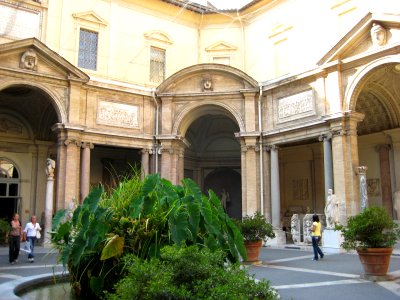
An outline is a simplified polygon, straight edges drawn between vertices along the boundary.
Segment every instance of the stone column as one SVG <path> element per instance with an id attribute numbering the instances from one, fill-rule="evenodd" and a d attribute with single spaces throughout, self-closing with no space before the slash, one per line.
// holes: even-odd
<path id="1" fill-rule="evenodd" d="M 46 170 L 47 181 L 46 184 L 46 188 L 45 211 L 45 217 L 44 240 L 44 244 L 47 248 L 51 246 L 51 237 L 50 233 L 52 228 L 53 208 L 53 201 L 54 181 L 55 161 L 47 157 Z"/>
<path id="2" fill-rule="evenodd" d="M 80 202 L 82 202 L 86 197 L 89 193 L 90 189 L 90 167 L 91 151 L 94 147 L 95 146 L 91 143 L 82 142 L 81 145 L 82 149 L 81 158 L 81 170 L 80 183 L 81 189 L 80 198 Z"/>
<path id="3" fill-rule="evenodd" d="M 381 181 L 382 199 L 382 203 L 390 217 L 393 217 L 393 208 L 392 193 L 392 189 L 390 169 L 390 159 L 389 161 L 390 145 L 382 145 L 378 147 L 380 163 L 380 177 Z"/>
<path id="4" fill-rule="evenodd" d="M 330 189 L 334 190 L 333 172 L 332 155 L 332 149 L 331 142 L 332 136 L 333 135 L 329 134 L 327 135 L 323 135 L 319 137 L 319 141 L 323 141 L 324 159 L 324 172 L 325 194 L 325 199 L 327 199 L 328 195 L 328 190 Z"/>
<path id="5" fill-rule="evenodd" d="M 184 149 L 187 145 L 185 140 L 181 137 L 175 137 L 170 139 L 163 139 L 161 142 L 161 177 L 165 178 L 169 180 L 174 184 L 179 184 L 181 179 L 183 179 L 184 167 Z"/>
<path id="6" fill-rule="evenodd" d="M 346 201 L 345 206 L 346 216 L 342 216 L 345 221 L 348 215 L 354 215 L 358 213 L 360 209 L 359 194 L 359 181 L 357 177 L 357 171 L 356 167 L 359 165 L 358 152 L 357 123 L 363 120 L 364 115 L 356 112 L 350 112 L 339 116 L 330 122 L 332 137 L 332 155 L 335 193 L 339 199 Z"/>
<path id="7" fill-rule="evenodd" d="M 368 169 L 368 167 L 364 166 L 360 166 L 359 168 L 358 166 L 358 170 L 360 185 L 360 207 L 361 211 L 368 207 L 368 196 L 367 189 L 366 176 L 366 172 Z"/>
<path id="8" fill-rule="evenodd" d="M 271 192 L 270 194 L 271 188 L 271 165 L 269 147 L 267 146 L 263 146 L 264 156 L 263 154 L 264 172 L 264 213 L 267 220 L 271 223 L 272 223 L 271 202 Z"/>
<path id="9" fill-rule="evenodd" d="M 246 214 L 250 215 L 253 214 L 260 209 L 259 201 L 259 197 L 257 185 L 257 174 L 258 174 L 256 149 L 257 141 L 257 137 L 245 137 L 243 141 L 242 148 L 242 153 L 245 156 L 241 158 L 245 160 L 245 166 L 244 173 L 242 173 L 242 187 L 245 186 L 245 191 L 243 194 L 245 199 L 246 206 L 241 206 L 246 208 Z"/>
<path id="10" fill-rule="evenodd" d="M 141 151 L 141 178 L 144 179 L 149 173 L 149 159 L 150 149 L 143 148 Z"/>
<path id="11" fill-rule="evenodd" d="M 250 214 L 247 209 L 247 196 L 246 198 L 247 192 L 247 188 L 246 182 L 247 184 L 246 175 L 246 156 L 247 148 L 244 140 L 240 139 L 241 149 L 241 164 L 242 184 L 242 216 L 245 216 Z"/>
<path id="12" fill-rule="evenodd" d="M 67 139 L 64 143 L 66 147 L 66 160 L 65 179 L 64 183 L 66 187 L 64 197 L 64 207 L 67 207 L 78 198 L 79 194 L 80 167 L 80 157 L 81 141 L 74 139 Z"/>
<path id="13" fill-rule="evenodd" d="M 184 178 L 184 149 L 182 148 L 181 147 L 178 151 L 178 183 L 180 183 Z"/>
<path id="14" fill-rule="evenodd" d="M 280 190 L 279 169 L 278 148 L 274 145 L 270 147 L 271 171 L 271 213 L 272 225 L 276 228 L 281 229 L 280 210 Z"/>
<path id="15" fill-rule="evenodd" d="M 66 185 L 65 186 L 66 163 L 66 148 L 64 142 L 66 138 L 66 133 L 61 123 L 57 123 L 52 127 L 52 131 L 54 131 L 57 135 L 57 158 L 56 163 L 57 167 L 56 172 L 56 198 L 55 205 L 56 203 L 55 211 L 60 209 L 65 208 L 64 204 Z"/>

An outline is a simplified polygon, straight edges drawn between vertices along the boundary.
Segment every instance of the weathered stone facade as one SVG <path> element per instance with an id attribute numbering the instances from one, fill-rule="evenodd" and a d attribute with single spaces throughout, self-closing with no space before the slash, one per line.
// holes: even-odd
<path id="1" fill-rule="evenodd" d="M 262 22 L 277 13 L 276 8 L 268 8 L 268 1 L 261 1 L 240 11 L 248 22 L 244 29 L 237 20 L 235 29 L 218 28 L 218 24 L 228 24 L 232 20 L 216 13 L 207 15 L 201 29 L 192 29 L 198 18 L 196 10 L 172 5 L 167 1 L 127 1 L 127 8 L 115 8 L 124 16 L 141 16 L 144 27 L 131 29 L 142 39 L 143 46 L 133 57 L 122 52 L 130 47 L 122 34 L 124 25 L 107 12 L 106 1 L 98 1 L 99 6 L 92 11 L 75 1 L 66 9 L 49 0 L 41 3 L 22 1 L 27 11 L 41 16 L 41 35 L 27 38 L 19 32 L 15 38 L 2 32 L 0 49 L 0 159 L 3 167 L 12 165 L 19 172 L 17 177 L 3 175 L 0 179 L 4 199 L 12 199 L 5 207 L 6 216 L 17 209 L 26 221 L 31 214 L 42 215 L 46 209 L 46 160 L 51 157 L 56 163 L 54 187 L 54 210 L 71 206 L 85 197 L 91 186 L 100 182 L 111 188 L 117 183 L 120 175 L 129 173 L 131 164 L 139 166 L 142 174 L 157 173 L 177 184 L 185 177 L 193 178 L 206 193 L 211 187 L 219 196 L 230 195 L 226 207 L 227 213 L 236 218 L 259 211 L 267 215 L 275 227 L 290 232 L 292 214 L 323 214 L 328 188 L 344 203 L 341 222 L 360 210 L 360 200 L 358 166 L 368 165 L 367 180 L 369 205 L 382 205 L 397 219 L 400 215 L 395 196 L 400 189 L 400 89 L 397 83 L 400 76 L 399 39 L 400 16 L 369 13 L 350 26 L 346 35 L 322 57 L 314 57 L 315 66 L 296 73 L 297 64 L 287 76 L 271 75 L 264 55 L 254 64 L 258 44 L 252 39 Z M 74 41 L 79 42 L 79 27 L 100 33 L 97 71 L 79 68 L 77 63 L 78 49 L 73 41 L 64 46 L 58 36 L 71 36 Z M 167 77 L 160 84 L 148 81 L 149 62 L 141 54 L 155 45 L 168 51 Z M 291 26 L 271 34 L 269 40 L 275 43 L 278 36 L 289 34 Z M 10 2 L 0 2 L 0 7 L 8 12 L 19 9 Z M 213 43 L 212 26 L 226 40 Z M 213 63 L 212 59 L 231 57 L 230 65 Z M 377 23 L 385 34 L 376 41 Z M 292 48 L 287 57 L 293 60 L 299 52 Z M 13 184 L 18 184 L 17 192 L 8 194 Z M 183 14 L 173 20 L 169 18 L 181 10 Z M 309 32 L 297 33 L 307 40 Z M 238 40 L 247 41 L 237 46 L 231 46 Z M 111 22 L 118 34 L 111 34 Z M 163 23 L 170 36 L 161 30 Z M 243 28 L 246 33 L 247 40 L 241 36 Z M 156 19 L 156 29 L 149 30 Z M 307 1 L 296 1 L 305 7 Z M 185 44 L 179 32 L 187 38 Z M 235 36 L 231 42 L 228 32 Z M 248 17 L 257 12 L 257 17 Z"/>

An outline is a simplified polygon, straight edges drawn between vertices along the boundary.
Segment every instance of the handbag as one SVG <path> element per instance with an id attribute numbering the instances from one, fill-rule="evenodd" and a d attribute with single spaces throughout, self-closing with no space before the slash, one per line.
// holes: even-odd
<path id="1" fill-rule="evenodd" d="M 41 238 L 41 234 L 39 230 L 37 230 L 36 234 L 36 238 L 39 239 Z"/>
<path id="2" fill-rule="evenodd" d="M 30 243 L 27 241 L 23 243 L 21 248 L 20 249 L 20 250 L 29 254 L 30 252 L 31 254 Z"/>

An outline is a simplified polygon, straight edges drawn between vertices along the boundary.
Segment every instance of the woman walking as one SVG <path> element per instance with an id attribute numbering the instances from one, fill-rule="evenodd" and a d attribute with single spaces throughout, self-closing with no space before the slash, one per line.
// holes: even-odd
<path id="1" fill-rule="evenodd" d="M 9 260 L 10 264 L 14 264 L 18 262 L 18 258 L 20 249 L 20 243 L 22 239 L 22 228 L 21 223 L 19 219 L 19 214 L 15 213 L 14 212 L 12 219 L 10 223 L 11 229 L 10 227 L 9 238 Z"/>
<path id="2" fill-rule="evenodd" d="M 321 223 L 320 223 L 318 215 L 313 215 L 312 219 L 313 221 L 311 237 L 312 235 L 312 244 L 314 253 L 314 257 L 312 260 L 318 261 L 318 254 L 320 255 L 321 259 L 323 259 L 324 255 L 320 248 L 318 244 L 321 239 Z"/>
<path id="3" fill-rule="evenodd" d="M 32 263 L 34 262 L 34 245 L 37 238 L 37 234 L 41 229 L 40 225 L 36 222 L 36 216 L 32 216 L 31 218 L 31 222 L 27 223 L 24 230 L 24 234 L 30 246 L 30 252 L 28 255 L 28 261 Z"/>

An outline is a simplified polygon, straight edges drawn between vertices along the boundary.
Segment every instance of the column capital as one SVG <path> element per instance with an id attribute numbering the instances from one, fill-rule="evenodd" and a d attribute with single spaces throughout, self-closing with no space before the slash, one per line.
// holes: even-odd
<path id="1" fill-rule="evenodd" d="M 333 135 L 332 132 L 329 132 L 325 134 L 321 134 L 318 138 L 318 142 L 319 140 L 320 142 L 328 140 L 328 141 L 331 140 Z"/>
<path id="2" fill-rule="evenodd" d="M 140 151 L 141 154 L 152 154 L 153 150 L 148 148 L 142 148 Z"/>
<path id="3" fill-rule="evenodd" d="M 375 148 L 377 152 L 381 151 L 383 149 L 387 150 L 391 150 L 392 148 L 393 147 L 389 144 L 380 144 L 382 145 L 377 145 Z"/>
<path id="4" fill-rule="evenodd" d="M 64 145 L 69 146 L 67 145 L 74 144 L 78 147 L 81 147 L 81 141 L 74 139 L 67 139 L 64 141 Z"/>
<path id="5" fill-rule="evenodd" d="M 271 151 L 273 150 L 277 151 L 281 148 L 280 147 L 274 144 L 269 144 L 271 145 L 266 145 L 265 147 L 266 151 Z"/>
<path id="6" fill-rule="evenodd" d="M 359 166 L 358 168 L 357 166 L 358 175 L 365 175 L 368 169 L 368 167 L 366 166 Z"/>
<path id="7" fill-rule="evenodd" d="M 89 142 L 81 142 L 81 148 L 85 148 L 94 149 L 94 144 Z"/>

